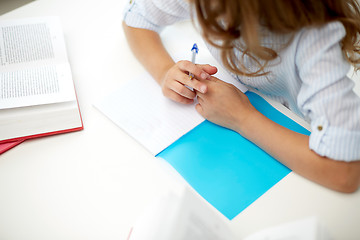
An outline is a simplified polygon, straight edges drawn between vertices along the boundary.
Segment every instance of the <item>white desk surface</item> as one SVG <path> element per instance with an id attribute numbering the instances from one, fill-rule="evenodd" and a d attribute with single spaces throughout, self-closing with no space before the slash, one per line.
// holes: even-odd
<path id="1" fill-rule="evenodd" d="M 122 11 L 125 1 L 121 0 L 38 0 L 0 17 L 4 19 L 55 15 L 61 17 L 70 60 L 85 128 L 83 131 L 27 141 L 0 156 L 0 240 L 61 239 L 126 239 L 129 229 L 150 201 L 164 192 L 177 186 L 170 179 L 179 177 L 173 172 L 164 170 L 159 160 L 151 156 L 146 150 L 94 108 L 92 104 L 96 99 L 107 94 L 144 70 L 128 49 L 122 29 Z M 353 194 L 343 194 L 326 189 L 295 174 L 291 173 L 231 221 L 232 227 L 240 239 L 258 230 L 278 224 L 310 216 L 317 216 L 335 239 L 360 239 L 360 190 Z M 199 36 L 195 34 L 190 23 L 184 23 L 169 28 L 163 33 L 164 41 L 170 51 L 183 46 L 186 50 Z"/>

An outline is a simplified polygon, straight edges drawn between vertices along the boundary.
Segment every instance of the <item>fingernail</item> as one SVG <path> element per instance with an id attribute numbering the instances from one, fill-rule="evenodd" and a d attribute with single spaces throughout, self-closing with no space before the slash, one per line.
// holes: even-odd
<path id="1" fill-rule="evenodd" d="M 206 73 L 202 72 L 204 73 L 201 73 L 201 78 L 204 79 L 209 79 L 210 77 L 210 75 Z"/>
<path id="2" fill-rule="evenodd" d="M 200 87 L 200 92 L 205 93 L 207 88 L 205 85 L 204 85 Z"/>

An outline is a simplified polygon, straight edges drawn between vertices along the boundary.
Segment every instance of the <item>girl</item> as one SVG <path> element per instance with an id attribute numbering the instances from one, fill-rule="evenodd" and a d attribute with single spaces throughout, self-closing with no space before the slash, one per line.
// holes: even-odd
<path id="1" fill-rule="evenodd" d="M 159 84 L 165 96 L 180 103 L 189 104 L 198 99 L 196 110 L 208 120 L 225 127 L 232 129 L 253 142 L 286 166 L 301 175 L 324 186 L 343 192 L 353 192 L 358 189 L 360 182 L 360 98 L 352 91 L 354 84 L 346 75 L 351 64 L 357 67 L 360 62 L 359 55 L 360 10 L 356 0 L 192 0 L 131 0 L 125 11 L 123 27 L 132 51 Z M 199 26 L 211 52 L 232 74 L 236 78 L 250 89 L 255 89 L 268 96 L 279 101 L 300 116 L 310 122 L 312 131 L 310 137 L 289 130 L 275 123 L 258 112 L 250 103 L 246 96 L 234 87 L 212 76 L 218 69 L 209 65 L 195 65 L 188 61 L 174 62 L 164 48 L 158 33 L 164 26 L 190 18 Z M 195 74 L 195 79 L 190 80 L 188 72 Z M 192 87 L 195 91 L 190 91 L 185 85 Z"/>

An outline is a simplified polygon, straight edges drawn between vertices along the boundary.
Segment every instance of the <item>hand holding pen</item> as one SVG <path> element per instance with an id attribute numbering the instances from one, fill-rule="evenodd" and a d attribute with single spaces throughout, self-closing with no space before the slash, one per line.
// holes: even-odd
<path id="1" fill-rule="evenodd" d="M 195 43 L 192 49 L 192 61 L 183 60 L 178 62 L 174 65 L 168 70 L 163 78 L 161 86 L 164 95 L 169 98 L 177 102 L 185 104 L 189 104 L 193 103 L 196 96 L 196 93 L 188 88 L 187 86 L 194 89 L 199 92 L 206 93 L 207 89 L 207 84 L 203 81 L 211 78 L 209 77 L 217 72 L 217 68 L 213 66 L 207 64 L 203 65 L 199 64 L 195 64 L 195 58 L 198 51 L 197 45 Z"/>

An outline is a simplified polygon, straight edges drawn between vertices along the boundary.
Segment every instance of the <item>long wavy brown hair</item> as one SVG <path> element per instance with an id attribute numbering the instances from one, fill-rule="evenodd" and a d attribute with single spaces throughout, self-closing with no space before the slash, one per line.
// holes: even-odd
<path id="1" fill-rule="evenodd" d="M 273 33 L 288 34 L 292 35 L 304 27 L 315 26 L 321 26 L 332 21 L 339 21 L 345 26 L 346 34 L 341 43 L 342 51 L 349 62 L 358 70 L 360 62 L 359 56 L 360 50 L 359 38 L 360 28 L 360 8 L 357 0 L 191 0 L 192 6 L 195 9 L 198 22 L 201 28 L 201 32 L 205 40 L 216 47 L 221 49 L 221 56 L 223 63 L 228 69 L 237 74 L 248 76 L 258 76 L 268 74 L 264 70 L 268 62 L 278 57 L 277 52 L 271 48 L 265 47 L 261 45 L 261 32 L 259 31 L 263 26 Z M 234 48 L 238 48 L 243 54 L 243 57 L 247 55 L 258 64 L 257 70 L 253 71 L 246 69 L 241 59 L 235 58 Z M 238 43 L 243 41 L 243 45 Z M 241 37 L 242 41 L 238 41 Z"/>

